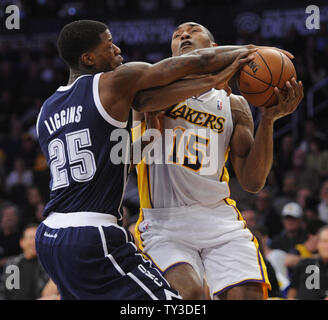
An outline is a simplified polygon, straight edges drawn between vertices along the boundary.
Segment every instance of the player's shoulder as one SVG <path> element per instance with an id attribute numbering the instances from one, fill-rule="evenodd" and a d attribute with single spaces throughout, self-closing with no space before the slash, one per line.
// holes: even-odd
<path id="1" fill-rule="evenodd" d="M 126 85 L 130 83 L 134 83 L 142 76 L 143 72 L 149 68 L 151 64 L 144 62 L 129 62 L 124 64 L 123 64 L 111 71 L 106 72 L 101 75 L 101 82 L 114 85 L 121 87 L 123 83 Z"/>
<path id="2" fill-rule="evenodd" d="M 231 93 L 230 98 L 231 111 L 234 123 L 239 122 L 247 123 L 251 124 L 253 123 L 253 119 L 250 107 L 247 101 L 243 96 L 239 95 L 232 94 Z"/>
<path id="3" fill-rule="evenodd" d="M 247 101 L 243 96 L 234 94 L 231 94 L 230 96 L 231 108 L 238 109 L 246 109 L 250 110 L 249 105 Z"/>
<path id="4" fill-rule="evenodd" d="M 141 72 L 147 69 L 152 65 L 146 62 L 140 62 L 136 61 L 138 62 L 129 62 L 121 65 L 113 70 L 106 73 L 105 74 L 111 75 L 115 75 L 123 73 L 127 73 L 131 74 L 132 73 L 136 73 Z"/>

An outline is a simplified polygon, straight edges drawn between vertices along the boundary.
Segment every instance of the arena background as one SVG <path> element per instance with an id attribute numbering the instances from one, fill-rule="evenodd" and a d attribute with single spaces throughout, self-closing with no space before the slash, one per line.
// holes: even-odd
<path id="1" fill-rule="evenodd" d="M 145 61 L 153 63 L 170 56 L 171 33 L 180 22 L 193 21 L 202 24 L 212 31 L 218 44 L 254 44 L 281 47 L 293 53 L 298 77 L 304 83 L 305 97 L 295 113 L 278 121 L 275 125 L 275 148 L 274 165 L 265 188 L 270 193 L 272 205 L 276 209 L 275 224 L 280 225 L 279 199 L 299 201 L 305 211 L 309 209 L 318 214 L 318 206 L 323 199 L 319 193 L 328 174 L 327 113 L 328 97 L 328 1 L 302 1 L 298 0 L 280 1 L 256 0 L 217 1 L 187 0 L 109 0 L 75 1 L 38 0 L 14 1 L 0 0 L 0 207 L 12 202 L 19 210 L 19 217 L 13 232 L 18 234 L 28 223 L 40 223 L 42 209 L 48 198 L 49 171 L 40 150 L 36 137 L 35 124 L 42 102 L 60 86 L 67 83 L 68 71 L 57 55 L 56 40 L 60 29 L 68 22 L 80 19 L 94 19 L 107 23 L 112 33 L 114 42 L 120 47 L 125 61 Z M 255 211 L 260 226 L 267 223 L 258 203 L 260 195 L 252 195 L 241 190 L 231 171 L 231 197 L 237 201 L 241 210 L 251 209 Z M 124 201 L 126 216 L 124 224 L 127 228 L 135 222 L 139 207 L 135 174 L 131 174 Z M 20 8 L 20 29 L 7 30 L 5 21 L 8 15 L 5 10 L 11 4 Z M 320 9 L 320 29 L 307 29 L 305 22 L 309 15 L 305 12 L 307 5 L 317 5 Z M 1 274 L 3 274 L 7 257 L 0 241 Z M 309 189 L 308 202 L 298 197 L 301 187 Z M 294 185 L 288 189 L 285 184 L 285 177 L 295 174 Z M 251 106 L 256 126 L 259 120 L 258 110 Z M 283 230 L 281 226 L 270 233 L 271 238 Z M 302 181 L 298 181 L 299 173 L 309 173 Z M 20 250 L 17 242 L 17 247 L 10 255 L 19 254 Z M 238 89 L 234 87 L 234 92 L 238 94 Z"/>

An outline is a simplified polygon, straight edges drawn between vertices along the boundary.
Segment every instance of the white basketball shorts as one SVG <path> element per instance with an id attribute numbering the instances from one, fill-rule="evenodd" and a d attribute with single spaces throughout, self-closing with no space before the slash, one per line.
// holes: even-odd
<path id="1" fill-rule="evenodd" d="M 139 241 L 140 248 L 146 257 L 152 260 L 159 270 L 164 274 L 171 268 L 182 263 L 190 264 L 198 274 L 201 281 L 205 277 L 212 297 L 219 294 L 232 287 L 248 282 L 257 282 L 262 283 L 265 297 L 267 297 L 267 288 L 270 287 L 265 264 L 258 248 L 257 240 L 250 231 L 246 228 L 246 224 L 237 208 L 234 201 L 230 199 L 224 199 L 217 208 L 208 208 L 197 205 L 175 208 L 143 209 L 136 227 L 136 234 Z"/>

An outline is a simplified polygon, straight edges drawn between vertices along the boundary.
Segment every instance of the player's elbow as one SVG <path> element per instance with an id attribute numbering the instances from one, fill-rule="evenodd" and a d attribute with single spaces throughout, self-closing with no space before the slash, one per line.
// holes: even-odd
<path id="1" fill-rule="evenodd" d="M 149 104 L 150 99 L 146 92 L 141 92 L 137 94 L 133 102 L 133 109 L 139 112 L 143 112 L 147 111 Z"/>
<path id="2" fill-rule="evenodd" d="M 139 112 L 143 112 L 144 110 L 144 108 L 143 108 L 141 103 L 138 102 L 140 101 L 134 101 L 132 107 L 135 111 Z"/>

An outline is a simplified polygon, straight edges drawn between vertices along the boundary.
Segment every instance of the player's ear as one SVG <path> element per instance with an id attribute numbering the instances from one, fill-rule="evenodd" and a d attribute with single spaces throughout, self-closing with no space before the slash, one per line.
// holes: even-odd
<path id="1" fill-rule="evenodd" d="M 83 53 L 80 57 L 80 60 L 82 64 L 83 65 L 88 67 L 92 67 L 95 63 L 94 59 L 94 55 L 92 53 L 88 52 L 85 52 L 87 53 Z"/>

